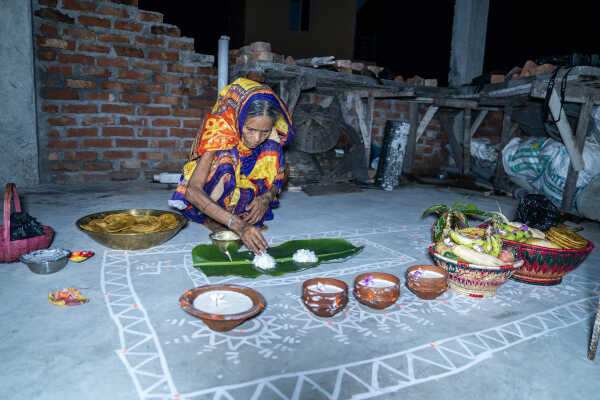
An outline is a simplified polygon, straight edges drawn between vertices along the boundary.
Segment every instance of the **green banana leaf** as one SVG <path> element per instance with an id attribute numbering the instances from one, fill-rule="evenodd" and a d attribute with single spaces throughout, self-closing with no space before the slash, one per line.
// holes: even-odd
<path id="1" fill-rule="evenodd" d="M 268 270 L 257 269 L 252 262 L 254 255 L 251 251 L 236 252 L 235 245 L 230 245 L 229 250 L 231 260 L 214 245 L 198 245 L 192 251 L 192 256 L 194 267 L 198 268 L 207 276 L 228 276 L 233 275 L 248 278 L 256 278 L 263 274 L 278 276 L 292 272 L 296 272 L 315 267 L 322 262 L 344 259 L 359 253 L 365 246 L 356 247 L 344 239 L 325 239 L 294 240 L 286 242 L 278 246 L 272 247 L 266 251 L 276 260 L 275 268 Z M 292 258 L 294 253 L 300 249 L 312 250 L 318 256 L 318 261 L 314 263 L 295 263 Z"/>

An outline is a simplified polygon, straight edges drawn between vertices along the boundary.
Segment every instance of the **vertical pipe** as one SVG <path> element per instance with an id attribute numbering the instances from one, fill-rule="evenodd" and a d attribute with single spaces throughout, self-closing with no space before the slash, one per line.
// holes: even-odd
<path id="1" fill-rule="evenodd" d="M 218 89 L 219 91 L 228 84 L 228 64 L 229 42 L 230 38 L 224 35 L 220 37 L 218 44 Z"/>

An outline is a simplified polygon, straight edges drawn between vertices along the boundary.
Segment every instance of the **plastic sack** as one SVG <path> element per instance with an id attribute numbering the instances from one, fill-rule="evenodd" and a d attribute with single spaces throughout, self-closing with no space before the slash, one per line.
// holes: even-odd
<path id="1" fill-rule="evenodd" d="M 524 179 L 534 189 L 536 193 L 545 195 L 554 205 L 561 207 L 563 192 L 567 177 L 570 159 L 565 147 L 562 143 L 549 138 L 545 139 L 538 139 L 532 138 L 528 139 L 514 138 L 505 147 L 503 153 L 503 164 L 507 175 Z M 600 175 L 600 146 L 587 140 L 583 152 L 585 169 L 580 171 L 576 186 L 575 198 L 572 206 L 576 208 L 576 199 L 578 195 L 588 185 L 591 180 Z"/>
<path id="2" fill-rule="evenodd" d="M 522 198 L 516 210 L 514 219 L 512 220 L 521 222 L 528 226 L 545 232 L 552 227 L 558 225 L 562 220 L 562 216 L 559 209 L 544 195 L 534 194 L 530 194 Z"/>

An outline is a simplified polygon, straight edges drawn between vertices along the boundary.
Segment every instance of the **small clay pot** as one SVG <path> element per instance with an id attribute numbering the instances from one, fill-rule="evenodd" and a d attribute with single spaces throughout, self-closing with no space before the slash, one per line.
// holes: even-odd
<path id="1" fill-rule="evenodd" d="M 433 265 L 416 265 L 408 268 L 406 278 L 406 286 L 416 295 L 420 298 L 426 300 L 431 300 L 436 298 L 448 289 L 447 285 L 448 273 L 445 268 Z M 418 271 L 420 269 L 426 271 L 431 271 L 443 275 L 443 277 L 427 277 L 420 275 L 415 275 L 414 271 Z"/>
<path id="2" fill-rule="evenodd" d="M 302 300 L 307 309 L 317 316 L 324 317 L 331 317 L 338 313 L 347 305 L 348 299 L 348 287 L 346 283 L 338 279 L 326 278 L 314 278 L 305 281 L 302 286 Z M 318 282 L 324 285 L 331 285 L 343 289 L 339 292 L 322 292 L 315 290 L 309 289 L 310 286 L 317 285 Z"/>
<path id="3" fill-rule="evenodd" d="M 264 297 L 258 292 L 246 286 L 230 284 L 231 285 L 220 285 L 204 285 L 185 291 L 183 295 L 179 298 L 180 305 L 184 311 L 201 319 L 210 329 L 220 332 L 228 332 L 248 319 L 253 317 L 260 313 L 264 308 L 266 303 Z M 237 292 L 245 295 L 251 298 L 253 304 L 251 308 L 241 313 L 229 314 L 217 314 L 207 313 L 193 307 L 195 298 L 202 293 L 216 290 L 227 290 Z"/>
<path id="4" fill-rule="evenodd" d="M 399 296 L 400 292 L 400 280 L 394 275 L 381 272 L 369 272 L 358 275 L 355 279 L 354 284 L 354 295 L 359 302 L 369 307 L 376 309 L 384 309 L 395 303 Z M 391 282 L 392 286 L 382 287 L 372 287 L 367 284 L 369 277 L 372 279 L 385 280 Z"/>

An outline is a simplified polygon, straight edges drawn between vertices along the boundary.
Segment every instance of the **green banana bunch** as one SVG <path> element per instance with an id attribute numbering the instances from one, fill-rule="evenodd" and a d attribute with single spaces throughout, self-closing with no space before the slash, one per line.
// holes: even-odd
<path id="1" fill-rule="evenodd" d="M 491 251 L 487 252 L 487 254 L 497 257 L 499 256 L 502 246 L 502 240 L 499 236 L 495 235 L 491 235 L 487 237 L 491 242 L 492 247 Z"/>
<path id="2" fill-rule="evenodd" d="M 484 246 L 485 245 L 485 241 L 481 239 L 472 239 L 456 231 L 452 230 L 450 231 L 449 232 L 450 238 L 455 242 L 460 245 L 463 245 L 468 247 L 471 248 L 476 244 L 480 246 Z"/>

